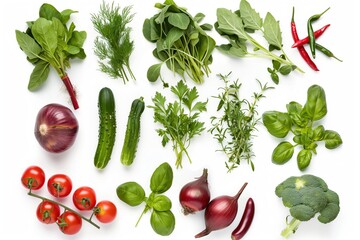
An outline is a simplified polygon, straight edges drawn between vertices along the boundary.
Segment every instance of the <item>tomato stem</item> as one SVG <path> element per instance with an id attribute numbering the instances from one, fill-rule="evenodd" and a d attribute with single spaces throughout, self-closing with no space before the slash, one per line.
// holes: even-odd
<path id="1" fill-rule="evenodd" d="M 65 210 L 70 211 L 76 214 L 80 217 L 85 221 L 89 223 L 95 227 L 99 229 L 100 229 L 100 226 L 99 226 L 91 220 L 92 215 L 90 218 L 87 218 L 76 211 L 63 204 L 53 200 L 47 198 L 34 193 L 33 194 L 30 188 L 30 192 L 29 190 L 28 195 L 39 199 L 48 201 L 58 205 L 64 208 Z"/>

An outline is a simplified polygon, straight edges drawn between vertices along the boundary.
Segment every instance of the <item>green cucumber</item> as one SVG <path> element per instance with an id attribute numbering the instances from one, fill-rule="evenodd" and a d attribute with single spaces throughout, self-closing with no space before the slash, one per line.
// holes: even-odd
<path id="1" fill-rule="evenodd" d="M 125 136 L 121 154 L 121 163 L 124 165 L 128 166 L 132 164 L 135 158 L 138 143 L 140 136 L 140 119 L 145 107 L 145 104 L 142 96 L 140 98 L 133 100 L 128 118 Z"/>
<path id="2" fill-rule="evenodd" d="M 96 168 L 102 169 L 106 167 L 111 157 L 112 152 L 115 141 L 116 129 L 115 104 L 114 95 L 110 88 L 105 87 L 100 90 L 98 99 L 99 121 L 100 122 L 99 127 L 98 143 L 94 159 L 94 164 Z"/>

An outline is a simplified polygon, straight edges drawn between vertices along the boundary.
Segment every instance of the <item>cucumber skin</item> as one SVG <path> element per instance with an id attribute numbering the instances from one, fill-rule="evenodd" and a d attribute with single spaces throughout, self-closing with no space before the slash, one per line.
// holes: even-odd
<path id="1" fill-rule="evenodd" d="M 128 166 L 132 164 L 135 158 L 137 147 L 139 141 L 140 135 L 140 130 L 141 116 L 145 108 L 145 104 L 142 96 L 139 98 L 134 100 L 132 103 L 130 111 L 128 118 L 125 136 L 121 154 L 121 163 L 126 166 Z"/>
<path id="2" fill-rule="evenodd" d="M 100 169 L 104 169 L 107 165 L 110 160 L 113 148 L 115 142 L 116 130 L 115 102 L 113 93 L 110 88 L 105 87 L 100 90 L 99 95 L 98 101 L 99 117 L 99 130 L 98 143 L 94 159 L 94 164 L 96 168 Z"/>

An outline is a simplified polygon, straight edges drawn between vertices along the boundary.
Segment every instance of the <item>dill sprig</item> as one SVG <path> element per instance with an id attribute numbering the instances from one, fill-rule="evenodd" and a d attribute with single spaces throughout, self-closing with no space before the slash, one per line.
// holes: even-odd
<path id="1" fill-rule="evenodd" d="M 92 14 L 91 20 L 95 29 L 100 35 L 96 37 L 94 42 L 95 46 L 94 53 L 99 59 L 100 70 L 113 78 L 121 78 L 125 84 L 129 79 L 128 75 L 135 80 L 135 78 L 131 70 L 129 60 L 134 48 L 134 43 L 130 37 L 131 28 L 127 25 L 132 21 L 134 15 L 131 12 L 132 6 L 126 6 L 121 10 L 120 6 L 115 6 L 114 2 L 110 5 L 103 2 L 100 7 L 100 10 L 98 14 Z"/>
<path id="2" fill-rule="evenodd" d="M 231 73 L 224 75 L 219 74 L 219 76 L 224 82 L 225 86 L 220 88 L 221 92 L 216 98 L 219 100 L 217 111 L 223 110 L 223 113 L 220 117 L 212 116 L 211 121 L 212 126 L 209 131 L 219 143 L 221 147 L 220 151 L 224 152 L 228 159 L 225 163 L 229 173 L 238 166 L 243 159 L 249 164 L 250 164 L 253 172 L 255 168 L 252 159 L 255 156 L 252 150 L 253 142 L 252 144 L 253 133 L 256 129 L 256 125 L 260 120 L 256 109 L 259 100 L 265 97 L 263 93 L 267 90 L 274 87 L 268 87 L 267 84 L 263 85 L 258 79 L 257 81 L 260 87 L 260 92 L 252 95 L 253 100 L 251 101 L 240 98 L 239 91 L 242 85 L 238 80 L 231 82 L 228 78 Z"/>

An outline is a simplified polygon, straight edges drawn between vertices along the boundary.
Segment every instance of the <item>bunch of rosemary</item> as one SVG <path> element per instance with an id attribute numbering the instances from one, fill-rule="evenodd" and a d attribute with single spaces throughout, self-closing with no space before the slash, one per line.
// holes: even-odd
<path id="1" fill-rule="evenodd" d="M 94 53 L 99 59 L 100 70 L 113 78 L 121 78 L 125 84 L 129 80 L 128 73 L 133 80 L 136 80 L 131 70 L 129 60 L 134 48 L 134 43 L 130 38 L 131 28 L 127 26 L 132 20 L 134 15 L 131 12 L 132 6 L 126 6 L 121 10 L 119 6 L 115 6 L 113 2 L 110 6 L 104 2 L 100 5 L 100 10 L 98 14 L 92 14 L 91 20 L 95 29 L 100 35 L 95 38 L 95 46 Z"/>
<path id="2" fill-rule="evenodd" d="M 240 98 L 239 92 L 241 85 L 238 80 L 230 82 L 228 78 L 231 73 L 224 76 L 219 73 L 219 77 L 224 81 L 225 87 L 220 88 L 221 92 L 216 98 L 219 100 L 217 111 L 223 110 L 223 113 L 220 117 L 212 116 L 211 121 L 212 126 L 209 131 L 219 143 L 222 148 L 218 151 L 223 151 L 226 155 L 228 159 L 225 163 L 229 173 L 240 164 L 241 160 L 246 160 L 248 164 L 250 164 L 253 172 L 255 168 L 252 160 L 254 154 L 252 150 L 252 143 L 253 131 L 256 130 L 256 125 L 260 120 L 256 109 L 259 100 L 265 97 L 263 93 L 267 90 L 274 87 L 268 87 L 267 84 L 263 85 L 258 81 L 260 88 L 260 92 L 257 93 L 253 92 L 253 101 Z"/>

